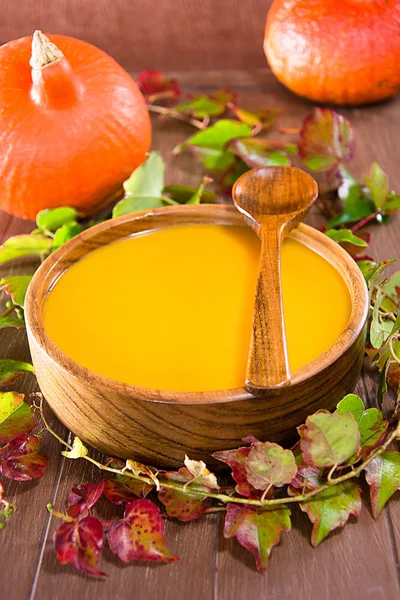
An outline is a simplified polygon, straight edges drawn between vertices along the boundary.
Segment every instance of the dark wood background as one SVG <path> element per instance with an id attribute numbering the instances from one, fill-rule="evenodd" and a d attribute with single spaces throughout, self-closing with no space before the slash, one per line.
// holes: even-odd
<path id="1" fill-rule="evenodd" d="M 0 0 L 0 43 L 30 34 L 36 29 L 41 29 L 46 33 L 60 33 L 80 38 L 98 46 L 109 53 L 128 70 L 155 69 L 166 70 L 247 69 L 266 65 L 262 47 L 262 40 L 267 12 L 272 0 L 47 0 Z"/>
<path id="2" fill-rule="evenodd" d="M 113 598 L 121 600 L 237 600 L 269 598 L 276 600 L 398 600 L 400 591 L 400 493 L 390 502 L 376 523 L 372 518 L 366 502 L 361 519 L 352 518 L 344 530 L 335 532 L 315 551 L 309 544 L 311 525 L 306 516 L 294 508 L 294 528 L 274 551 L 266 575 L 262 576 L 255 571 L 252 557 L 233 540 L 223 540 L 223 515 L 212 515 L 188 524 L 167 521 L 166 535 L 170 549 L 183 559 L 174 565 L 135 564 L 124 566 L 106 550 L 100 566 L 110 574 L 106 581 L 94 580 L 56 562 L 50 538 L 58 522 L 49 517 L 46 508 L 47 501 L 62 511 L 71 485 L 97 480 L 100 474 L 90 464 L 61 458 L 59 444 L 47 436 L 43 445 L 51 458 L 49 468 L 42 480 L 23 484 L 3 479 L 9 500 L 16 502 L 19 509 L 0 536 L 0 598 L 6 600 L 107 600 Z M 187 91 L 209 91 L 226 84 L 239 92 L 241 105 L 248 108 L 280 106 L 285 109 L 281 125 L 296 126 L 312 107 L 309 103 L 295 97 L 278 84 L 266 67 L 262 51 L 262 35 L 268 3 L 251 0 L 161 0 L 96 0 L 19 1 L 0 0 L 0 42 L 31 33 L 35 28 L 77 36 L 99 45 L 132 71 L 149 68 L 191 71 L 178 76 Z M 378 106 L 342 111 L 351 119 L 356 131 L 357 149 L 353 170 L 359 176 L 369 168 L 370 160 L 378 160 L 389 175 L 392 187 L 400 190 L 400 175 L 397 150 L 400 131 L 400 103 L 398 99 Z M 202 169 L 186 155 L 171 157 L 170 150 L 192 132 L 188 125 L 170 122 L 161 124 L 154 120 L 153 148 L 161 150 L 168 162 L 168 182 L 199 184 Z M 399 215 L 386 227 L 373 227 L 371 253 L 378 259 L 395 257 L 400 255 Z M 24 331 L 0 331 L 0 356 L 23 360 L 30 359 Z M 377 377 L 366 365 L 356 390 L 370 406 L 375 404 Z M 32 230 L 32 225 L 0 213 L 0 239 Z M 37 389 L 34 377 L 25 376 L 16 385 L 17 390 L 28 393 Z M 105 503 L 99 508 L 104 519 L 115 516 L 116 510 Z M 313 224 L 321 223 L 320 216 L 314 210 L 307 221 Z M 49 417 L 60 435 L 69 435 L 63 426 Z M 388 397 L 384 405 L 388 411 L 393 405 L 393 398 Z M 11 271 L 3 267 L 0 277 Z"/>

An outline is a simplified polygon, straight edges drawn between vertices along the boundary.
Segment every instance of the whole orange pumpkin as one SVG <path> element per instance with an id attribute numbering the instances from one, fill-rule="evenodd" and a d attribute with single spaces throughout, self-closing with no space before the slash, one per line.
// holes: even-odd
<path id="1" fill-rule="evenodd" d="M 73 206 L 84 214 L 91 214 L 106 204 L 132 172 L 144 160 L 151 143 L 151 125 L 146 104 L 136 84 L 125 70 L 103 51 L 83 41 L 60 35 L 50 35 L 51 41 L 39 31 L 32 37 L 25 37 L 0 46 L 0 208 L 18 217 L 34 219 L 40 209 L 66 205 Z"/>
<path id="2" fill-rule="evenodd" d="M 317 102 L 356 105 L 382 100 L 394 95 L 400 90 L 400 0 L 274 0 L 267 17 L 264 42 L 264 50 L 271 68 L 276 77 L 292 91 Z"/>

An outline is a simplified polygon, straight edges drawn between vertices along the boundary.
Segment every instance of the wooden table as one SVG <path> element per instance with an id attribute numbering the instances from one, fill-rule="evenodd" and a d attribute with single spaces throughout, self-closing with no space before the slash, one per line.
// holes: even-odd
<path id="1" fill-rule="evenodd" d="M 309 543 L 311 525 L 306 516 L 294 508 L 294 528 L 273 552 L 267 574 L 263 576 L 255 571 L 253 559 L 236 541 L 223 539 L 223 517 L 217 513 L 185 525 L 171 520 L 166 525 L 166 535 L 170 550 L 181 557 L 181 561 L 172 565 L 134 564 L 125 566 L 106 550 L 100 566 L 110 574 L 107 580 L 95 580 L 57 563 L 51 543 L 52 533 L 59 522 L 47 513 L 46 504 L 50 502 L 63 511 L 68 492 L 73 484 L 97 481 L 100 477 L 96 469 L 88 463 L 61 458 L 59 444 L 47 435 L 43 444 L 50 457 L 50 467 L 41 480 L 18 484 L 3 478 L 8 499 L 18 504 L 18 511 L 0 535 L 0 596 L 5 600 L 47 599 L 80 600 L 115 598 L 119 600 L 241 600 L 249 598 L 315 600 L 363 599 L 398 600 L 400 592 L 400 493 L 390 502 L 377 522 L 372 519 L 366 502 L 361 519 L 352 518 L 346 528 L 335 532 L 315 551 Z M 353 169 L 358 176 L 367 171 L 372 160 L 377 160 L 389 175 L 391 186 L 400 190 L 400 172 L 397 151 L 400 133 L 400 98 L 378 106 L 342 110 L 355 127 L 357 146 Z M 240 93 L 240 104 L 249 109 L 275 106 L 285 108 L 282 125 L 296 127 L 313 106 L 297 98 L 281 87 L 267 70 L 256 71 L 210 72 L 184 75 L 180 79 L 184 89 L 192 91 L 209 91 L 226 84 Z M 190 155 L 170 156 L 170 150 L 192 132 L 189 125 L 173 122 L 159 123 L 155 121 L 153 148 L 162 151 L 168 162 L 167 175 L 169 182 L 199 184 L 202 170 Z M 374 227 L 370 253 L 378 259 L 397 257 L 400 249 L 400 214 L 386 227 Z M 1 331 L 1 357 L 29 361 L 29 352 L 24 331 Z M 370 406 L 376 402 L 377 377 L 365 367 L 356 390 Z M 0 234 L 3 241 L 9 236 L 30 231 L 33 225 L 2 214 L 0 220 Z M 14 388 L 27 393 L 37 389 L 34 377 L 27 376 L 18 381 Z M 99 509 L 106 520 L 117 513 L 106 501 Z M 68 435 L 64 427 L 53 418 L 53 425 L 62 436 Z M 320 216 L 315 212 L 307 219 L 314 224 L 320 222 Z M 394 398 L 387 398 L 385 408 L 390 409 Z M 10 271 L 3 267 L 2 276 Z"/>

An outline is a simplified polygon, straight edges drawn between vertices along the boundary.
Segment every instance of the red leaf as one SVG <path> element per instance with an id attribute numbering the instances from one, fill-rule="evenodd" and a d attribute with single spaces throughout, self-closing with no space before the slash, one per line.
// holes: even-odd
<path id="1" fill-rule="evenodd" d="M 124 518 L 114 523 L 111 527 L 108 533 L 108 541 L 111 551 L 117 555 L 123 562 L 128 563 L 133 561 L 174 562 L 179 559 L 167 550 L 165 543 L 164 532 L 164 523 L 158 507 L 152 502 L 146 499 L 140 499 L 128 504 L 124 514 Z"/>
<path id="2" fill-rule="evenodd" d="M 342 162 L 349 161 L 352 156 L 354 148 L 354 135 L 349 121 L 333 110 L 328 108 L 315 108 L 313 112 L 304 120 L 301 132 L 301 140 L 299 146 L 299 153 L 303 161 L 308 168 L 314 171 L 323 171 L 337 166 Z"/>
<path id="3" fill-rule="evenodd" d="M 213 454 L 212 456 L 218 460 L 224 462 L 230 466 L 232 470 L 232 478 L 237 482 L 236 489 L 237 493 L 248 498 L 258 498 L 260 494 L 247 480 L 245 466 L 246 460 L 251 449 L 251 447 L 241 447 L 234 450 L 220 451 Z"/>
<path id="4" fill-rule="evenodd" d="M 2 483 L 0 480 L 0 505 L 3 501 L 4 497 L 4 488 Z"/>
<path id="5" fill-rule="evenodd" d="M 122 476 L 118 475 L 115 479 L 105 479 L 104 494 L 108 500 L 115 504 L 120 505 L 131 502 L 140 497 L 146 497 L 154 486 L 150 486 L 150 485 L 126 476 Z"/>
<path id="6" fill-rule="evenodd" d="M 102 495 L 104 488 L 104 481 L 93 484 L 85 484 L 73 487 L 71 492 L 69 493 L 67 502 L 68 504 L 68 508 L 66 512 L 67 515 L 73 518 L 77 518 L 89 511 L 91 507 L 95 505 Z"/>
<path id="7" fill-rule="evenodd" d="M 321 478 L 321 472 L 318 468 L 310 466 L 299 466 L 295 478 L 291 481 L 290 486 L 298 490 L 304 491 L 310 491 L 316 489 L 321 486 L 324 482 Z"/>
<path id="8" fill-rule="evenodd" d="M 236 537 L 239 543 L 251 553 L 255 559 L 257 568 L 261 573 L 266 570 L 268 559 L 273 547 L 280 542 L 282 531 L 289 531 L 291 527 L 290 516 L 290 511 L 285 507 L 276 510 L 266 511 L 262 511 L 249 506 L 240 506 L 233 504 L 228 504 L 225 520 L 224 535 L 225 538 Z"/>
<path id="9" fill-rule="evenodd" d="M 14 438 L 5 446 L 0 451 L 0 470 L 3 475 L 11 479 L 19 481 L 27 481 L 33 479 L 40 478 L 43 474 L 48 465 L 48 457 L 40 452 L 41 444 L 39 439 L 33 435 L 23 434 Z"/>
<path id="10" fill-rule="evenodd" d="M 106 573 L 97 568 L 100 553 L 103 547 L 103 527 L 101 522 L 97 519 L 91 516 L 71 522 L 64 522 L 55 531 L 53 537 L 53 541 L 58 560 L 62 564 L 71 564 L 78 570 L 94 576 L 106 576 Z"/>
<path id="11" fill-rule="evenodd" d="M 146 98 L 151 102 L 162 99 L 175 100 L 181 95 L 181 90 L 177 80 L 168 78 L 161 72 L 153 70 L 147 70 L 139 73 L 138 79 L 139 87 Z"/>
<path id="12" fill-rule="evenodd" d="M 224 103 L 222 104 L 226 104 L 229 102 L 235 102 L 238 94 L 237 93 L 233 91 L 228 89 L 227 87 L 224 87 L 209 95 L 211 96 L 210 97 L 214 98 L 218 101 Z"/>
<path id="13" fill-rule="evenodd" d="M 196 495 L 196 490 L 206 491 L 210 492 L 211 488 L 194 483 L 186 487 L 188 494 L 163 487 L 162 482 L 158 495 L 158 499 L 165 505 L 167 514 L 171 517 L 176 518 L 184 523 L 199 518 L 204 513 L 205 507 L 204 502 L 204 497 Z M 163 474 L 163 477 L 173 482 L 186 483 L 192 480 L 193 476 L 187 468 L 183 467 L 177 472 L 168 472 Z"/>

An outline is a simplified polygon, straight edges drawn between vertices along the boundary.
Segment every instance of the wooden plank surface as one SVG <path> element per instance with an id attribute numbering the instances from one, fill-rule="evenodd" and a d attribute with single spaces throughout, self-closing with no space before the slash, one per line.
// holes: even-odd
<path id="1" fill-rule="evenodd" d="M 106 51 L 127 69 L 194 70 L 247 68 L 262 67 L 266 64 L 262 46 L 263 35 L 267 13 L 272 0 L 204 0 L 197 2 L 190 0 L 156 0 L 151 6 L 149 0 L 46 0 L 20 0 L 16 2 L 1 0 L 0 44 L 27 35 L 31 35 L 36 28 L 48 33 L 59 33 L 83 39 Z"/>
<path id="2" fill-rule="evenodd" d="M 391 501 L 377 522 L 373 521 L 366 503 L 360 520 L 353 519 L 343 531 L 336 532 L 317 549 L 312 549 L 309 542 L 311 526 L 305 515 L 294 509 L 294 528 L 274 551 L 266 576 L 261 576 L 255 571 L 252 558 L 233 540 L 223 540 L 223 518 L 219 515 L 211 515 L 190 524 L 167 522 L 166 535 L 171 549 L 183 559 L 174 565 L 123 565 L 106 550 L 101 566 L 109 575 L 108 581 L 96 581 L 56 562 L 51 543 L 51 535 L 58 523 L 47 515 L 46 504 L 51 500 L 56 507 L 63 510 L 68 492 L 73 484 L 97 480 L 100 474 L 85 462 L 62 460 L 56 443 L 47 437 L 45 444 L 51 458 L 50 468 L 43 479 L 36 483 L 19 484 L 4 480 L 8 496 L 18 504 L 19 510 L 1 534 L 0 555 L 0 584 L 3 597 L 10 600 L 87 599 L 105 600 L 109 598 L 151 600 L 240 600 L 248 597 L 303 600 L 378 599 L 389 600 L 399 597 L 400 589 L 400 497 Z M 400 100 L 374 107 L 342 111 L 351 119 L 356 131 L 357 148 L 354 166 L 357 176 L 367 170 L 371 161 L 377 159 L 388 173 L 392 187 L 400 189 L 400 177 L 396 157 L 397 136 L 400 132 Z M 278 106 L 285 109 L 281 125 L 296 126 L 311 108 L 310 104 L 295 97 L 275 82 L 266 70 L 187 74 L 180 78 L 188 90 L 209 89 L 226 83 L 240 92 L 240 104 L 248 108 Z M 168 163 L 167 182 L 197 184 L 201 177 L 201 168 L 189 155 L 171 156 L 170 150 L 192 132 L 189 126 L 173 122 L 159 123 L 155 120 L 153 148 L 161 150 Z M 388 227 L 373 227 L 371 253 L 377 258 L 399 257 L 400 240 L 398 235 L 400 220 L 397 215 Z M 29 355 L 24 333 L 4 331 L 0 333 L 0 356 L 25 360 Z M 376 395 L 376 375 L 367 369 L 356 390 L 373 406 Z M 0 221 L 1 238 L 30 230 L 32 226 L 2 214 Z M 27 376 L 15 386 L 26 394 L 35 389 L 34 379 Z M 99 508 L 104 519 L 115 515 L 117 509 L 106 503 Z M 315 210 L 308 220 L 314 224 L 321 224 L 321 216 Z M 52 422 L 62 436 L 68 434 L 53 418 Z"/>

